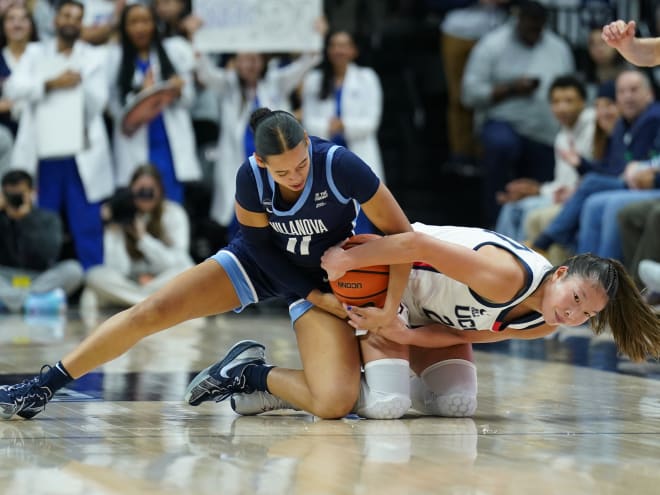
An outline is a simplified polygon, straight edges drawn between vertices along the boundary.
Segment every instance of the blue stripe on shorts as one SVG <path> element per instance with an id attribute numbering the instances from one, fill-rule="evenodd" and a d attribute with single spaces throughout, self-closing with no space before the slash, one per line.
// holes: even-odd
<path id="1" fill-rule="evenodd" d="M 250 304 L 258 302 L 259 300 L 257 293 L 249 277 L 240 262 L 234 254 L 226 250 L 221 250 L 211 257 L 220 265 L 221 265 L 229 277 L 232 283 L 241 303 L 240 307 L 234 309 L 234 312 L 240 312 Z"/>
<path id="2" fill-rule="evenodd" d="M 240 307 L 234 309 L 234 312 L 239 313 L 250 304 L 257 303 L 260 299 L 259 295 L 248 273 L 236 254 L 226 249 L 222 249 L 211 257 L 224 269 L 233 285 L 241 303 Z M 288 296 L 286 299 L 289 306 L 289 314 L 291 319 L 292 325 L 304 314 L 314 306 L 305 299 Z M 266 298 L 269 294 L 261 294 Z"/>

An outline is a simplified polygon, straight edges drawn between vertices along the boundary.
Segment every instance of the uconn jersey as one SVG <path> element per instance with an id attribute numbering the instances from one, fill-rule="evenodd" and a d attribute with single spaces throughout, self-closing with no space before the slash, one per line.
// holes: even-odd
<path id="1" fill-rule="evenodd" d="M 475 250 L 484 245 L 494 245 L 506 250 L 518 258 L 527 271 L 525 285 L 511 301 L 497 304 L 483 299 L 464 284 L 447 277 L 430 266 L 422 263 L 414 264 L 402 301 L 408 312 L 410 326 L 414 327 L 436 322 L 461 330 L 488 330 L 497 332 L 506 328 L 519 329 L 526 329 L 540 326 L 544 321 L 539 313 L 533 313 L 515 321 L 505 323 L 504 319 L 509 311 L 536 290 L 551 267 L 548 261 L 540 255 L 526 247 L 500 234 L 480 228 L 445 226 L 429 226 L 415 222 L 413 229 L 444 241 L 465 246 Z"/>
<path id="2" fill-rule="evenodd" d="M 310 137 L 309 156 L 309 174 L 302 192 L 294 204 L 287 204 L 281 197 L 273 179 L 266 169 L 259 167 L 253 157 L 243 164 L 237 174 L 236 200 L 244 208 L 250 211 L 266 213 L 271 229 L 271 239 L 275 247 L 285 253 L 290 261 L 298 266 L 319 269 L 320 258 L 326 249 L 339 243 L 352 235 L 360 203 L 366 202 L 375 194 L 379 186 L 379 180 L 370 167 L 354 154 L 344 148 L 316 137 Z"/>

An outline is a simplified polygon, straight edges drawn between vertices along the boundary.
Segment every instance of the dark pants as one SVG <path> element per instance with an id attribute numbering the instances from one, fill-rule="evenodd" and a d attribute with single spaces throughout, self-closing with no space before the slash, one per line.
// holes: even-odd
<path id="1" fill-rule="evenodd" d="M 529 178 L 544 182 L 552 180 L 554 175 L 554 151 L 552 146 L 533 141 L 517 133 L 509 123 L 491 120 L 486 122 L 482 127 L 480 135 L 482 150 L 481 162 L 483 171 L 483 202 L 485 218 L 489 226 L 494 226 L 500 209 L 496 201 L 496 192 L 504 190 L 506 184 L 516 178 Z"/>

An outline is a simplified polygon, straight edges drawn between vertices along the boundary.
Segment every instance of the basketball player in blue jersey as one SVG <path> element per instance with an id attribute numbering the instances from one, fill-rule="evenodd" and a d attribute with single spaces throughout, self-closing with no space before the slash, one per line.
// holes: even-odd
<path id="1" fill-rule="evenodd" d="M 539 254 L 498 233 L 476 228 L 428 226 L 416 223 L 413 232 L 389 236 L 369 242 L 346 251 L 334 246 L 322 258 L 322 266 L 333 281 L 348 270 L 370 265 L 414 262 L 409 282 L 402 299 L 403 315 L 383 327 L 379 308 L 349 308 L 349 317 L 354 328 L 368 329 L 392 341 L 410 346 L 410 366 L 416 374 L 411 383 L 412 404 L 419 412 L 443 416 L 471 416 L 476 408 L 477 381 L 470 343 L 539 338 L 553 332 L 558 325 L 577 326 L 589 321 L 596 335 L 609 328 L 620 350 L 636 361 L 660 355 L 660 322 L 649 306 L 644 303 L 632 280 L 618 261 L 584 254 L 573 257 L 560 266 L 554 268 Z"/>
<path id="2" fill-rule="evenodd" d="M 290 113 L 259 108 L 252 116 L 256 153 L 240 169 L 237 175 L 236 212 L 241 231 L 230 244 L 211 258 L 184 272 L 163 288 L 142 302 L 106 320 L 76 348 L 54 366 L 44 366 L 41 374 L 18 384 L 0 387 L 0 417 L 7 419 L 15 415 L 28 419 L 41 412 L 56 391 L 75 379 L 124 353 L 143 338 L 189 319 L 244 309 L 247 305 L 273 297 L 287 298 L 304 370 L 277 368 L 265 365 L 263 345 L 252 341 L 238 342 L 216 366 L 211 366 L 196 378 L 186 394 L 187 401 L 194 405 L 207 400 L 221 400 L 237 392 L 269 391 L 299 407 L 323 418 L 338 418 L 348 413 L 356 401 L 360 388 L 360 353 L 353 328 L 347 323 L 345 310 L 331 292 L 320 266 L 320 257 L 328 248 L 351 236 L 359 204 L 372 223 L 385 234 L 411 231 L 411 225 L 391 194 L 366 164 L 349 150 L 309 136 Z M 410 264 L 392 266 L 388 294 L 383 313 L 383 323 L 394 318 L 408 278 Z M 364 355 L 378 358 L 380 351 L 366 343 L 362 349 Z M 406 346 L 400 346 L 401 356 L 407 356 Z"/>

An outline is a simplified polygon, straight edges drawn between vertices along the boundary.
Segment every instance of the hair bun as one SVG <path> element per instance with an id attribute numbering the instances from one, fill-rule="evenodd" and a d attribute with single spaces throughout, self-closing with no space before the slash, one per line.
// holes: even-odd
<path id="1" fill-rule="evenodd" d="M 274 113 L 267 107 L 262 107 L 255 110 L 251 115 L 249 124 L 252 131 L 254 134 L 256 131 L 256 129 L 260 122 L 261 122 Z"/>

